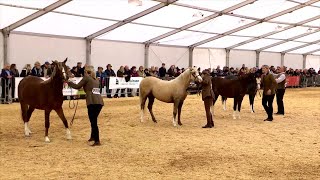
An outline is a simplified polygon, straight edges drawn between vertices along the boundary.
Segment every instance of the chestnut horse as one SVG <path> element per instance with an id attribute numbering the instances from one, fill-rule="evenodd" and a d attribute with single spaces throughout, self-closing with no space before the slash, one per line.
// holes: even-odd
<path id="1" fill-rule="evenodd" d="M 248 87 L 253 84 L 256 84 L 256 81 L 255 74 L 251 73 L 244 75 L 234 80 L 227 79 L 223 78 L 215 77 L 212 78 L 212 88 L 214 92 L 215 96 L 214 100 L 213 101 L 213 106 L 219 96 L 220 95 L 225 98 L 234 98 L 234 104 L 233 109 L 234 111 L 233 116 L 233 120 L 234 118 L 235 120 L 237 115 L 239 119 L 241 119 L 240 114 L 241 106 L 243 98 L 247 92 L 248 91 Z"/>
<path id="2" fill-rule="evenodd" d="M 173 80 L 169 81 L 162 80 L 154 77 L 147 77 L 143 79 L 140 83 L 140 96 L 141 118 L 141 122 L 143 122 L 143 113 L 145 105 L 146 100 L 148 97 L 148 108 L 151 115 L 152 119 L 155 123 L 157 122 L 153 113 L 152 108 L 155 98 L 163 102 L 170 103 L 174 103 L 173 114 L 173 126 L 177 126 L 177 120 L 176 116 L 178 112 L 178 125 L 182 125 L 180 118 L 182 106 L 184 101 L 187 96 L 187 89 L 189 85 L 192 80 L 196 80 L 201 83 L 202 79 L 196 67 L 193 68 L 189 68 Z"/>
<path id="3" fill-rule="evenodd" d="M 62 108 L 63 100 L 63 94 L 62 92 L 63 88 L 63 84 L 68 78 L 67 73 L 66 75 L 67 69 L 66 64 L 67 58 L 64 62 L 53 61 L 53 71 L 52 75 L 50 79 L 46 81 L 38 77 L 32 76 L 28 76 L 22 79 L 18 87 L 18 96 L 21 107 L 22 115 L 25 127 L 25 135 L 29 136 L 31 132 L 28 123 L 33 112 L 36 109 L 45 110 L 45 142 L 50 142 L 48 135 L 48 130 L 50 126 L 49 116 L 51 111 L 55 110 L 58 115 L 63 122 L 66 129 L 67 139 L 71 139 L 71 133 L 68 127 L 68 123 L 66 119 Z"/>

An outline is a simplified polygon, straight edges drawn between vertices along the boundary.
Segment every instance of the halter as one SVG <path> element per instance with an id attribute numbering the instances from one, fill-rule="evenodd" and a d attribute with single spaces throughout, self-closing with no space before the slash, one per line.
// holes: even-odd
<path id="1" fill-rule="evenodd" d="M 190 74 L 196 79 L 198 79 L 198 77 L 202 77 L 198 74 L 199 75 L 196 75 L 193 73 Z"/>

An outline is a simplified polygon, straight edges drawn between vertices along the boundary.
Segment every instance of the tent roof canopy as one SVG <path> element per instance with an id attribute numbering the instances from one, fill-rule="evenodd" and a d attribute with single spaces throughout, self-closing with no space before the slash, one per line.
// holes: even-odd
<path id="1" fill-rule="evenodd" d="M 23 32 L 76 37 L 91 39 L 100 39 L 135 42 L 151 44 L 173 45 L 191 47 L 220 48 L 278 52 L 289 53 L 320 55 L 320 0 L 106 0 L 95 0 L 91 1 L 73 0 L 0 0 L 0 28 L 5 32 Z"/>

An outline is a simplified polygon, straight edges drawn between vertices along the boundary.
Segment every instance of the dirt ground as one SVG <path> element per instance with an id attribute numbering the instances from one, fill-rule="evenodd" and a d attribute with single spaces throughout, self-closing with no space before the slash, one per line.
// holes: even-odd
<path id="1" fill-rule="evenodd" d="M 320 88 L 306 88 L 302 89 L 287 89 L 284 99 L 286 116 L 274 116 L 274 122 L 264 122 L 266 115 L 261 104 L 261 97 L 255 97 L 255 114 L 250 112 L 248 96 L 243 100 L 242 119 L 232 120 L 232 99 L 227 100 L 227 110 L 223 112 L 220 97 L 216 104 L 214 120 L 216 126 L 211 129 L 201 129 L 206 122 L 203 103 L 200 96 L 194 95 L 188 95 L 182 110 L 182 127 L 176 128 L 172 126 L 172 105 L 156 101 L 154 105 L 154 113 L 158 121 L 157 125 L 153 123 L 147 110 L 145 110 L 145 122 L 140 122 L 138 97 L 118 99 L 104 99 L 105 105 L 99 117 L 99 124 L 102 147 L 92 147 L 87 144 L 90 128 L 85 101 L 80 99 L 75 121 L 71 129 L 73 140 L 68 141 L 61 121 L 55 112 L 51 112 L 51 126 L 49 132 L 51 143 L 44 143 L 44 112 L 36 109 L 30 121 L 30 126 L 33 133 L 31 137 L 24 137 L 24 127 L 20 114 L 20 107 L 18 103 L 7 105 L 0 105 L 1 118 L 0 123 L 0 179 L 176 179 L 299 179 L 320 179 Z M 66 118 L 70 121 L 74 111 L 69 109 L 69 101 L 64 101 L 64 107 Z M 275 100 L 274 109 L 278 108 Z"/>

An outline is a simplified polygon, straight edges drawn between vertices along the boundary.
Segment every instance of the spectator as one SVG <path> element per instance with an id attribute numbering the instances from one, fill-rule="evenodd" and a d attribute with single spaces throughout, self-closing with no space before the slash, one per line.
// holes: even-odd
<path id="1" fill-rule="evenodd" d="M 118 77 L 122 78 L 126 76 L 124 73 L 125 72 L 124 67 L 125 66 L 120 66 L 119 70 L 117 72 L 117 77 Z M 121 94 L 120 95 L 121 97 L 125 97 L 125 91 L 124 93 L 125 89 L 121 89 Z M 119 98 L 118 93 L 120 89 L 117 89 L 115 94 L 114 97 L 115 98 Z"/>
<path id="2" fill-rule="evenodd" d="M 25 77 L 29 75 L 31 75 L 31 69 L 32 71 L 31 64 L 26 64 L 24 68 L 23 68 L 21 72 L 20 77 Z"/>
<path id="3" fill-rule="evenodd" d="M 12 75 L 11 82 L 12 83 L 11 86 L 11 96 L 13 100 L 14 103 L 15 101 L 15 87 L 16 89 L 15 82 L 15 77 L 19 77 L 19 72 L 16 68 L 16 64 L 11 64 L 10 69 Z"/>
<path id="4" fill-rule="evenodd" d="M 139 77 L 145 77 L 144 69 L 143 66 L 140 66 L 138 72 Z"/>
<path id="5" fill-rule="evenodd" d="M 112 70 L 112 66 L 113 65 L 109 64 L 105 67 L 108 69 L 105 70 L 106 82 L 106 93 L 108 98 L 112 98 L 111 95 L 111 89 L 109 89 L 110 77 L 116 77 L 116 75 L 114 71 Z"/>
<path id="6" fill-rule="evenodd" d="M 129 66 L 126 65 L 124 69 L 124 73 L 126 82 L 129 82 L 131 78 L 131 69 L 130 71 Z M 132 89 L 131 88 L 127 88 L 127 93 L 128 97 L 133 97 L 132 93 Z"/>
<path id="7" fill-rule="evenodd" d="M 168 76 L 171 77 L 175 77 L 175 66 L 173 65 L 171 65 L 167 72 Z"/>
<path id="8" fill-rule="evenodd" d="M 32 70 L 31 73 L 32 76 L 43 77 L 43 73 L 41 67 L 40 62 L 36 61 Z"/>
<path id="9" fill-rule="evenodd" d="M 43 77 L 49 78 L 52 74 L 52 71 L 50 63 L 47 61 L 46 60 L 45 64 L 44 64 L 41 66 L 43 75 Z"/>
<path id="10" fill-rule="evenodd" d="M 162 79 L 164 79 L 166 75 L 166 70 L 165 63 L 162 63 L 162 65 L 159 70 L 159 77 Z"/>
<path id="11" fill-rule="evenodd" d="M 6 103 L 8 104 L 10 92 L 9 91 L 11 87 L 11 80 L 13 77 L 12 72 L 10 70 L 10 64 L 6 64 L 2 70 L 1 73 L 1 79 L 2 95 L 1 93 L 2 102 L 0 103 Z"/>
<path id="12" fill-rule="evenodd" d="M 100 94 L 101 92 L 102 94 L 102 88 L 103 90 L 106 75 L 105 74 L 103 71 L 103 67 L 98 67 L 98 69 L 96 73 L 96 76 L 99 81 Z"/>

